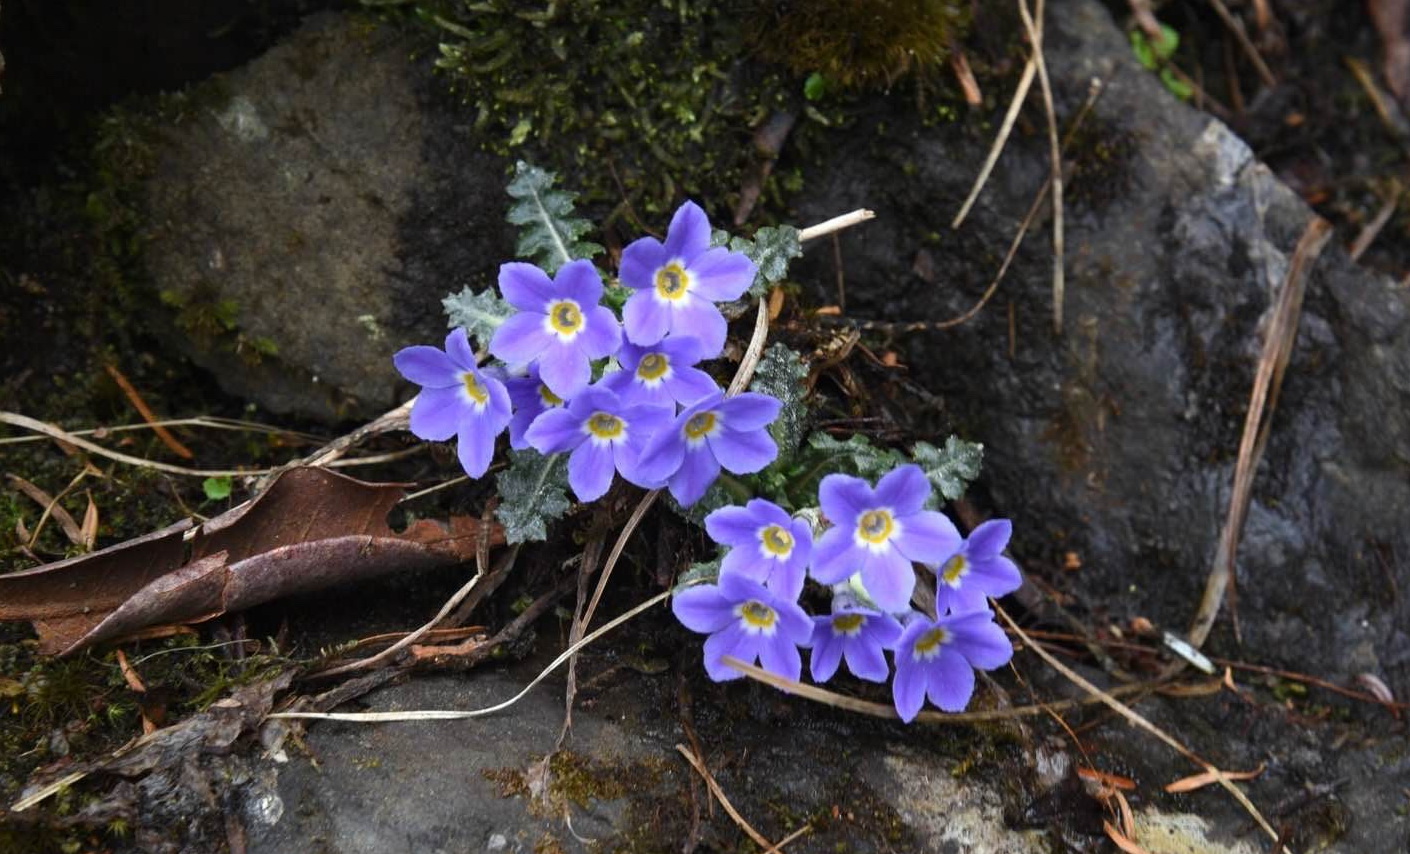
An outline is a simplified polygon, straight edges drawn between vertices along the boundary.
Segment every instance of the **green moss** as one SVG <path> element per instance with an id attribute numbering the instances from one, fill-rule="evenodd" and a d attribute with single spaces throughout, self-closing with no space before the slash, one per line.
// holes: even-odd
<path id="1" fill-rule="evenodd" d="M 806 2 L 765 2 L 756 23 L 761 53 L 800 75 L 820 73 L 829 84 L 848 89 L 887 88 L 908 75 L 927 77 L 935 74 L 948 61 L 952 44 L 962 37 L 968 25 L 970 3 L 953 0 L 871 0 L 861 3 L 851 0 L 810 0 Z"/>

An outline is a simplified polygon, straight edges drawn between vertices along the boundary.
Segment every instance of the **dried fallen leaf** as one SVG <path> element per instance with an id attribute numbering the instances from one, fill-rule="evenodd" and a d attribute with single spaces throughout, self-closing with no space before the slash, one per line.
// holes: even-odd
<path id="1" fill-rule="evenodd" d="M 1126 836 L 1108 821 L 1103 820 L 1103 827 L 1108 836 L 1119 849 L 1128 854 L 1152 854 L 1147 850 Z"/>
<path id="2" fill-rule="evenodd" d="M 1089 781 L 1114 790 L 1135 790 L 1137 783 L 1133 780 L 1126 777 L 1101 771 L 1093 768 L 1078 766 L 1077 771 L 1078 777 L 1085 781 Z"/>
<path id="3" fill-rule="evenodd" d="M 1169 793 L 1180 793 L 1192 791 L 1213 784 L 1218 783 L 1221 778 L 1232 781 L 1253 779 L 1262 774 L 1267 766 L 1262 762 L 1258 768 L 1247 772 L 1223 771 L 1219 769 L 1214 769 L 1177 780 L 1165 786 L 1165 791 Z"/>
<path id="4" fill-rule="evenodd" d="M 87 504 L 81 529 L 81 545 L 85 551 L 90 552 L 95 548 L 99 529 L 99 511 L 91 493 L 87 493 Z"/>
<path id="5" fill-rule="evenodd" d="M 443 566 L 473 559 L 481 523 L 477 518 L 453 517 L 448 524 L 422 519 L 398 534 L 386 524 L 387 513 L 403 495 L 403 485 L 366 483 L 319 468 L 295 468 L 281 474 L 262 495 L 209 521 L 195 530 L 188 545 L 182 541 L 193 524 L 188 520 L 162 530 L 91 554 L 0 577 L 0 620 L 29 620 L 36 626 L 42 652 L 69 654 L 92 644 L 160 625 L 197 622 L 292 594 L 317 590 L 337 583 L 389 573 Z M 497 525 L 491 535 L 494 545 L 504 542 Z"/>
<path id="6" fill-rule="evenodd" d="M 21 477 L 13 474 L 7 474 L 12 486 L 30 498 L 58 522 L 66 537 L 73 545 L 82 545 L 83 535 L 81 528 L 65 508 L 60 505 L 57 500 L 40 487 Z"/>

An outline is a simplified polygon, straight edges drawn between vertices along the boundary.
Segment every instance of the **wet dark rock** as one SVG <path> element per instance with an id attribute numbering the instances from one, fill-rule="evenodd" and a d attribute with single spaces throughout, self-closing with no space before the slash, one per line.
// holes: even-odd
<path id="1" fill-rule="evenodd" d="M 145 258 L 164 302 L 177 307 L 175 337 L 196 362 L 211 370 L 225 389 L 274 410 L 328 419 L 374 414 L 398 402 L 398 381 L 389 356 L 411 342 L 440 341 L 446 330 L 439 298 L 470 283 L 482 286 L 512 249 L 512 234 L 504 223 L 504 163 L 481 153 L 424 58 L 414 59 L 415 42 L 395 30 L 356 17 L 317 16 L 289 39 L 249 65 L 204 85 L 191 96 L 189 113 L 159 135 L 156 173 L 145 189 L 152 236 Z"/>
<path id="2" fill-rule="evenodd" d="M 942 397 L 945 411 L 930 418 L 938 436 L 951 429 L 986 445 L 983 503 L 1015 519 L 1016 553 L 1030 571 L 1067 594 L 1088 625 L 1125 625 L 1136 616 L 1182 634 L 1195 615 L 1227 509 L 1237 451 L 1265 323 L 1310 210 L 1222 124 L 1174 100 L 1134 62 L 1124 36 L 1098 3 L 1070 0 L 1053 8 L 1047 55 L 1063 124 L 1076 114 L 1095 75 L 1108 85 L 1069 155 L 1075 169 L 1067 191 L 1065 326 L 1053 334 L 1050 225 L 1039 220 L 993 301 L 974 320 L 949 331 L 912 334 L 893 340 L 917 381 Z M 1239 550 L 1237 601 L 1243 644 L 1233 638 L 1227 605 L 1207 652 L 1308 673 L 1346 686 L 1363 671 L 1385 679 L 1400 700 L 1410 696 L 1410 659 L 1406 652 L 1410 543 L 1410 292 L 1354 265 L 1331 244 L 1310 276 L 1302 320 Z M 886 134 L 861 126 L 837 142 L 832 159 L 809 171 L 794 219 L 806 223 L 865 205 L 879 218 L 841 236 L 849 316 L 895 322 L 950 319 L 971 308 L 985 290 L 1050 166 L 1035 84 L 1034 99 L 973 214 L 959 232 L 949 227 L 987 152 L 993 129 L 975 122 L 929 128 L 888 115 Z M 1407 830 L 1394 804 L 1361 791 L 1362 776 L 1344 797 L 1364 811 L 1351 826 L 1352 850 L 1399 850 Z M 819 282 L 818 300 L 834 301 L 831 253 L 820 252 L 797 271 L 801 280 Z M 1303 768 L 1323 781 L 1340 774 L 1326 763 Z M 1379 728 L 1387 713 L 1358 707 Z M 1081 562 L 1076 572 L 1062 569 L 1069 551 Z"/>

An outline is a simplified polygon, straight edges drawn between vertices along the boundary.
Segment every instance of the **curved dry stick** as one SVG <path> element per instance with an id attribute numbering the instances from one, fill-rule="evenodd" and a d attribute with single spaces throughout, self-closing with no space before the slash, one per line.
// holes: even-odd
<path id="1" fill-rule="evenodd" d="M 1233 784 L 1222 771 L 1182 744 L 1177 740 L 1107 692 L 1099 688 L 1059 661 L 1049 652 L 1040 645 L 1036 644 L 998 603 L 993 603 L 996 613 L 1016 636 L 1057 672 L 1137 727 L 1149 733 L 1188 760 L 1214 775 L 1218 783 L 1234 797 L 1269 837 L 1278 842 L 1281 838 L 1243 791 Z"/>

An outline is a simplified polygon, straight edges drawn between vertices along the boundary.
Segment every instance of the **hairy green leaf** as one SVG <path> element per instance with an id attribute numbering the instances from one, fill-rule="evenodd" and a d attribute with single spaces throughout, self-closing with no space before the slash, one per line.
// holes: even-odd
<path id="1" fill-rule="evenodd" d="M 506 189 L 514 200 L 506 217 L 510 223 L 522 227 L 516 249 L 517 255 L 531 260 L 551 275 L 570 260 L 589 259 L 604 251 L 602 246 L 580 239 L 594 227 L 588 220 L 572 216 L 576 194 L 552 188 L 557 178 L 554 174 L 518 160 L 514 177 Z"/>
<path id="2" fill-rule="evenodd" d="M 739 237 L 732 238 L 729 242 L 730 249 L 746 254 L 757 266 L 756 277 L 749 290 L 750 295 L 761 297 L 767 292 L 769 286 L 781 281 L 786 277 L 790 261 L 802 255 L 798 229 L 787 225 L 775 227 L 765 227 L 758 229 L 752 240 Z"/>
<path id="3" fill-rule="evenodd" d="M 983 455 L 982 443 L 967 442 L 953 435 L 947 438 L 943 449 L 922 441 L 915 444 L 912 451 L 912 457 L 925 473 L 933 487 L 947 500 L 952 501 L 961 497 L 969 484 L 975 480 L 980 473 Z"/>
<path id="4" fill-rule="evenodd" d="M 566 493 L 568 488 L 566 458 L 560 454 L 545 456 L 533 450 L 510 451 L 510 467 L 497 475 L 496 481 L 501 501 L 497 513 L 498 519 L 504 528 L 507 542 L 511 544 L 547 539 L 547 525 L 563 516 L 571 505 Z"/>
<path id="5" fill-rule="evenodd" d="M 480 348 L 486 348 L 494 332 L 506 319 L 515 313 L 513 308 L 497 295 L 494 289 L 488 288 L 476 294 L 468 286 L 458 294 L 450 294 L 442 300 L 451 327 L 464 327 L 472 341 Z"/>
<path id="6" fill-rule="evenodd" d="M 810 371 L 799 354 L 780 343 L 775 343 L 766 350 L 757 367 L 750 391 L 767 394 L 781 401 L 783 405 L 778 418 L 767 428 L 778 446 L 779 454 L 774 466 L 786 466 L 794 456 L 801 441 L 808 413 L 803 401 L 805 391 L 803 381 Z"/>
<path id="7" fill-rule="evenodd" d="M 676 585 L 673 589 L 673 593 L 678 593 L 686 588 L 700 584 L 713 584 L 719 579 L 721 559 L 717 558 L 713 560 L 692 564 L 678 576 Z"/>

